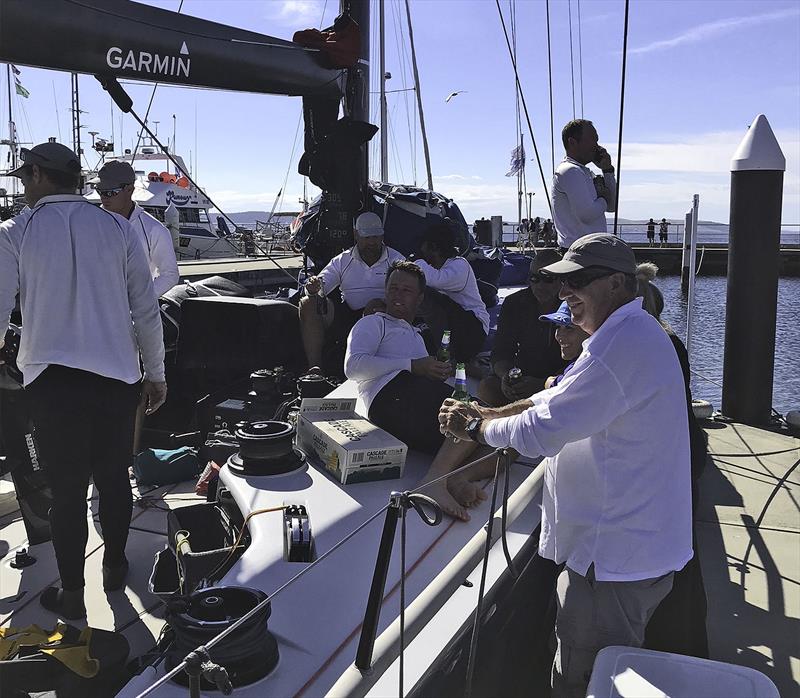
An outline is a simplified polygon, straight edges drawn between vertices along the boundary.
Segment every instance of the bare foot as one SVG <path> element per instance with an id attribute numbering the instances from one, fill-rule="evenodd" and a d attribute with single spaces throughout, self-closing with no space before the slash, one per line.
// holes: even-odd
<path id="1" fill-rule="evenodd" d="M 483 490 L 476 482 L 452 478 L 448 485 L 448 489 L 451 495 L 462 505 L 469 508 L 476 506 L 486 499 L 487 495 Z"/>
<path id="2" fill-rule="evenodd" d="M 441 508 L 443 512 L 457 519 L 464 521 L 469 521 L 470 517 L 464 508 L 449 492 L 445 482 L 439 482 L 423 489 L 422 493 L 434 499 Z"/>

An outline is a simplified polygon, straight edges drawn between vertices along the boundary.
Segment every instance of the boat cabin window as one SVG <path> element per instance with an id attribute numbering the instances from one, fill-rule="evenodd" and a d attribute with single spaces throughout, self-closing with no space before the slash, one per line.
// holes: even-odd
<path id="1" fill-rule="evenodd" d="M 209 223 L 209 220 L 206 209 L 197 209 L 199 214 L 199 218 L 200 222 L 207 223 Z"/>
<path id="2" fill-rule="evenodd" d="M 193 223 L 197 223 L 201 222 L 199 214 L 200 209 L 194 208 L 179 208 L 180 221 L 183 222 Z"/>
<path id="3" fill-rule="evenodd" d="M 164 214 L 164 208 L 148 207 L 143 207 L 146 212 L 154 217 L 158 220 L 163 223 L 165 221 Z"/>

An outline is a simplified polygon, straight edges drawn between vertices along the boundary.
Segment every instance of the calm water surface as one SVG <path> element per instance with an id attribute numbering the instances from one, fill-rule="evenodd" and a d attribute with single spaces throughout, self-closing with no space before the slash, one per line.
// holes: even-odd
<path id="1" fill-rule="evenodd" d="M 773 407 L 782 414 L 789 410 L 800 409 L 800 278 L 781 278 L 779 282 L 773 391 Z M 692 371 L 722 384 L 727 277 L 701 277 L 696 279 L 693 319 L 692 353 L 690 357 Z M 654 281 L 665 297 L 665 309 L 662 317 L 670 323 L 680 337 L 685 340 L 687 303 L 680 292 L 680 278 L 676 276 L 660 276 Z M 694 397 L 709 400 L 718 411 L 721 405 L 721 388 L 694 375 L 691 384 Z"/>

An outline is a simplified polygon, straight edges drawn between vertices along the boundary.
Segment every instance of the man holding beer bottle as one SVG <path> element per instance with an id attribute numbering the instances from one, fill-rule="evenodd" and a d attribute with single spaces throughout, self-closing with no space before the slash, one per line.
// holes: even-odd
<path id="1" fill-rule="evenodd" d="M 415 263 L 404 261 L 393 264 L 387 276 L 385 295 L 387 311 L 366 315 L 355 324 L 349 336 L 345 361 L 345 375 L 357 383 L 358 393 L 366 408 L 369 420 L 413 448 L 435 456 L 425 480 L 432 480 L 451 471 L 477 448 L 476 443 L 465 441 L 457 443 L 440 433 L 437 417 L 442 402 L 453 395 L 453 389 L 444 382 L 452 373 L 451 363 L 429 355 L 422 337 L 412 324 L 424 296 L 426 286 L 425 275 Z M 462 473 L 425 490 L 425 494 L 434 498 L 446 513 L 464 520 L 470 518 L 465 510 L 485 498 L 485 494 Z M 461 365 L 463 388 L 466 392 L 466 378 Z"/>

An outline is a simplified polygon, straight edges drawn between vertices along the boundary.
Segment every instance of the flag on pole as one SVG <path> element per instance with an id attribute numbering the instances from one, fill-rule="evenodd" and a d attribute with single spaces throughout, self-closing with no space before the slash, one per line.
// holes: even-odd
<path id="1" fill-rule="evenodd" d="M 523 145 L 518 145 L 511 152 L 511 156 L 510 169 L 505 176 L 510 177 L 515 176 L 524 168 L 525 162 L 525 154 Z"/>
<path id="2" fill-rule="evenodd" d="M 19 81 L 16 77 L 15 79 L 15 85 L 16 93 L 24 98 L 28 98 L 30 93 Z"/>
<path id="3" fill-rule="evenodd" d="M 16 75 L 20 75 L 21 73 L 19 69 L 13 64 L 9 64 L 15 76 Z"/>

